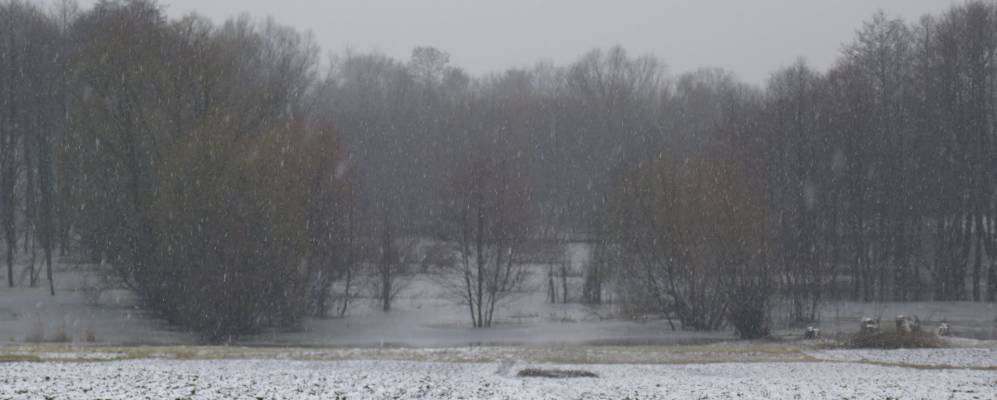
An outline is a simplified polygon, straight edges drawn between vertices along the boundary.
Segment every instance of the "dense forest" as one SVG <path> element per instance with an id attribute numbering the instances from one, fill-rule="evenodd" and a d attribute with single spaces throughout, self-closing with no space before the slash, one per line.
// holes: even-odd
<path id="1" fill-rule="evenodd" d="M 764 87 L 744 83 L 726 70 L 669 71 L 663 58 L 630 55 L 622 47 L 594 50 L 563 66 L 546 64 L 471 77 L 438 48 L 416 47 L 406 61 L 374 53 L 342 52 L 326 57 L 308 35 L 270 20 L 236 17 L 219 24 L 195 14 L 171 19 L 154 0 L 103 0 L 83 11 L 70 2 L 49 4 L 0 0 L 0 222 L 7 286 L 52 284 L 52 262 L 57 254 L 87 257 L 107 284 L 132 289 L 149 309 L 214 341 L 269 326 L 289 326 L 310 315 L 341 314 L 349 304 L 331 301 L 332 287 L 348 289 L 357 275 L 375 276 L 385 312 L 413 262 L 447 268 L 460 278 L 452 282 L 475 327 L 488 327 L 499 300 L 512 295 L 528 264 L 550 264 L 551 301 L 613 302 L 632 315 L 663 315 L 680 328 L 709 330 L 731 326 L 744 337 L 764 336 L 773 304 L 786 304 L 793 321 L 816 321 L 820 302 L 845 299 L 864 301 L 996 301 L 997 289 L 997 2 L 969 1 L 940 14 L 906 22 L 878 13 L 862 24 L 830 70 L 820 71 L 799 60 L 773 73 Z M 556 291 L 558 246 L 582 240 L 594 246 L 581 294 Z M 442 245 L 413 259 L 414 238 L 431 239 Z M 31 258 L 24 280 L 14 270 L 17 255 Z"/>

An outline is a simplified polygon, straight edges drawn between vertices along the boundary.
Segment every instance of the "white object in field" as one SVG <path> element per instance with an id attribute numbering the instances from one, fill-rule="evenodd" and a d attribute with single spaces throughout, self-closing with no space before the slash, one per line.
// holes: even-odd
<path id="1" fill-rule="evenodd" d="M 914 317 L 902 315 L 898 315 L 895 320 L 896 328 L 896 332 L 902 334 L 909 334 L 913 333 L 920 332 L 920 322 L 918 317 L 914 316 Z"/>
<path id="2" fill-rule="evenodd" d="M 821 337 L 820 330 L 819 328 L 816 328 L 812 326 L 808 326 L 805 331 L 804 334 L 804 339 L 811 340 L 819 339 Z"/>
<path id="3" fill-rule="evenodd" d="M 874 320 L 868 317 L 862 319 L 860 330 L 861 333 L 875 333 L 879 331 L 879 320 Z"/>
<path id="4" fill-rule="evenodd" d="M 951 334 L 951 329 L 950 325 L 946 322 L 943 322 L 937 327 L 936 332 L 937 336 L 950 336 Z"/>

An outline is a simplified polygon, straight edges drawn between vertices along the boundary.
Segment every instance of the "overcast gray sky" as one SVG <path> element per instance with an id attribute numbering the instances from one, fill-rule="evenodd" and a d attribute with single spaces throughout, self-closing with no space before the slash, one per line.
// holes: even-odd
<path id="1" fill-rule="evenodd" d="M 957 2 L 953 0 L 556 0 L 499 0 L 487 1 L 453 0 L 161 0 L 170 15 L 177 16 L 194 11 L 218 21 L 242 12 L 261 17 L 270 15 L 282 23 L 311 31 L 326 52 L 343 50 L 376 51 L 405 60 L 414 46 L 430 45 L 450 52 L 452 62 L 475 74 L 531 65 L 542 59 L 565 65 L 589 49 L 621 44 L 633 54 L 654 54 L 666 62 L 673 73 L 708 66 L 729 68 L 747 82 L 763 83 L 772 71 L 802 57 L 818 68 L 825 69 L 835 60 L 842 44 L 851 40 L 856 29 L 878 9 L 912 21 L 927 13 L 937 14 Z M 95 0 L 83 0 L 80 5 L 88 8 Z"/>

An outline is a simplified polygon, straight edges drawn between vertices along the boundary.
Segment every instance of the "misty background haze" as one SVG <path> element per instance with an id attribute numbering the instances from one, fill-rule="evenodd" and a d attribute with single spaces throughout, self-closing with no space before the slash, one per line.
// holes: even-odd
<path id="1" fill-rule="evenodd" d="M 559 0 L 543 1 L 519 0 L 497 2 L 450 0 L 413 1 L 311 0 L 213 0 L 164 0 L 167 15 L 176 18 L 194 11 L 218 23 L 242 11 L 255 17 L 272 16 L 279 23 L 310 31 L 325 52 L 339 52 L 348 48 L 361 52 L 375 51 L 396 59 L 406 59 L 416 46 L 432 46 L 449 52 L 452 63 L 475 75 L 501 71 L 511 67 L 528 67 L 543 59 L 562 66 L 588 50 L 619 45 L 636 55 L 651 54 L 665 60 L 670 72 L 676 74 L 704 67 L 719 67 L 735 72 L 743 81 L 762 85 L 774 71 L 801 57 L 820 71 L 832 66 L 844 43 L 848 42 L 869 16 L 881 9 L 889 16 L 916 22 L 924 14 L 936 14 L 958 3 L 950 0 L 854 0 L 820 1 L 776 0 L 740 1 L 704 1 L 684 0 L 642 1 Z M 89 9 L 96 1 L 84 0 L 78 4 Z"/>
<path id="2" fill-rule="evenodd" d="M 811 5 L 754 2 L 747 5 L 547 3 L 496 6 L 437 3 L 413 5 L 351 4 L 171 4 L 150 0 L 104 0 L 95 3 L 0 1 L 0 208 L 6 282 L 0 314 L 13 321 L 0 335 L 42 341 L 50 317 L 74 316 L 92 343 L 107 318 L 92 315 L 97 304 L 121 304 L 212 343 L 252 340 L 350 344 L 508 341 L 673 340 L 689 331 L 761 339 L 781 330 L 815 339 L 821 326 L 853 330 L 874 301 L 922 311 L 919 302 L 997 303 L 997 106 L 997 41 L 997 1 L 970 1 L 937 11 L 892 3 Z M 968 317 L 953 322 L 954 308 L 931 312 L 927 322 L 947 336 L 949 320 L 963 336 L 996 337 L 982 305 L 959 305 Z M 923 333 L 917 312 L 897 312 L 897 333 Z M 570 328 L 567 321 L 616 324 L 610 330 Z M 494 328 L 492 333 L 440 332 L 440 327 Z M 121 327 L 113 341 L 145 336 Z M 839 305 L 863 302 L 843 315 Z M 259 337 L 274 331 L 297 336 Z"/>
<path id="3" fill-rule="evenodd" d="M 997 0 L 471 1 L 0 0 L 0 398 L 326 399 L 331 398 L 730 398 L 997 398 L 997 138 Z"/>

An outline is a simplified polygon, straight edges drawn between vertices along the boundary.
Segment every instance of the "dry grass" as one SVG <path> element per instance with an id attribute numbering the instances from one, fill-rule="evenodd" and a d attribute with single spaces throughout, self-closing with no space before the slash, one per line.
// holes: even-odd
<path id="1" fill-rule="evenodd" d="M 40 357 L 32 355 L 3 354 L 0 354 L 0 363 L 5 363 L 28 362 L 41 362 L 42 360 Z"/>
<path id="2" fill-rule="evenodd" d="M 113 353 L 112 359 L 173 359 L 196 360 L 231 359 L 284 359 L 309 361 L 364 360 L 394 360 L 450 362 L 493 362 L 510 359 L 541 363 L 582 364 L 673 364 L 731 362 L 810 361 L 804 351 L 814 348 L 793 343 L 734 342 L 705 345 L 585 346 L 528 347 L 401 348 L 274 347 L 204 346 L 106 346 L 83 344 L 57 344 L 47 342 L 16 346 L 0 347 L 0 354 L 27 354 L 38 355 L 44 360 L 50 359 L 49 353 L 78 353 L 80 359 L 97 359 L 102 354 Z"/>
<path id="3" fill-rule="evenodd" d="M 929 348 L 940 348 L 945 347 L 945 343 L 934 334 L 925 332 L 904 333 L 890 332 L 877 332 L 875 333 L 856 334 L 847 342 L 847 346 L 851 348 L 868 349 L 906 349 Z"/>
<path id="4" fill-rule="evenodd" d="M 517 374 L 518 377 L 529 377 L 562 379 L 565 378 L 596 378 L 599 376 L 593 372 L 582 370 L 543 369 L 537 368 L 529 368 L 521 370 Z"/>

